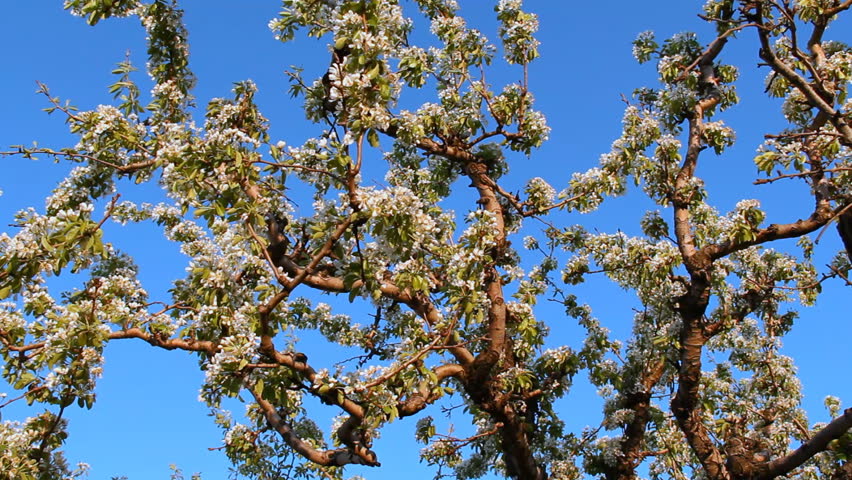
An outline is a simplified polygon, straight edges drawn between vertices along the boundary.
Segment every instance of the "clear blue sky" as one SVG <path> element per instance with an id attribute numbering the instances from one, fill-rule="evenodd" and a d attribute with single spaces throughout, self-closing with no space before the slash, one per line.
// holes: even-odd
<path id="1" fill-rule="evenodd" d="M 639 31 L 655 30 L 660 38 L 685 30 L 699 30 L 703 44 L 712 39 L 704 23 L 695 16 L 703 2 L 678 0 L 586 2 L 527 0 L 526 7 L 540 15 L 541 57 L 531 69 L 531 86 L 552 128 L 551 140 L 529 159 L 517 157 L 508 189 L 518 189 L 524 177 L 543 176 L 560 190 L 572 173 L 592 167 L 620 132 L 621 96 L 656 80 L 653 65 L 639 66 L 632 60 L 630 43 Z M 156 351 L 147 345 L 128 341 L 107 349 L 107 363 L 94 410 L 70 412 L 69 460 L 90 462 L 93 480 L 126 474 L 131 480 L 167 477 L 169 463 L 177 463 L 186 473 L 203 472 L 205 480 L 225 480 L 227 463 L 221 454 L 206 449 L 220 445 L 219 433 L 196 398 L 202 377 L 193 358 L 180 353 Z M 61 9 L 62 1 L 8 1 L 0 3 L 0 91 L 5 92 L 0 108 L 0 149 L 37 140 L 40 144 L 58 148 L 75 144 L 59 116 L 49 117 L 41 111 L 46 101 L 34 93 L 36 80 L 46 83 L 54 95 L 69 99 L 83 110 L 112 101 L 106 87 L 115 80 L 109 73 L 129 50 L 136 66 L 145 65 L 144 33 L 134 19 L 106 20 L 93 29 Z M 306 73 L 320 76 L 328 57 L 323 44 L 303 39 L 287 46 L 274 40 L 266 24 L 278 12 L 279 2 L 192 0 L 183 2 L 191 43 L 191 65 L 199 80 L 195 94 L 201 107 L 212 97 L 228 96 L 233 82 L 250 78 L 259 86 L 258 101 L 272 125 L 272 137 L 295 145 L 318 130 L 305 122 L 297 104 L 286 93 L 288 86 L 283 71 L 293 65 L 306 66 Z M 717 207 L 724 212 L 744 196 L 761 199 L 770 212 L 769 222 L 787 222 L 807 215 L 811 206 L 805 186 L 788 184 L 754 188 L 755 169 L 750 159 L 762 135 L 780 127 L 779 105 L 762 97 L 764 70 L 758 71 L 754 32 L 746 32 L 725 51 L 722 58 L 742 68 L 739 86 L 743 104 L 722 117 L 738 131 L 738 145 L 719 158 L 708 156 L 700 168 Z M 820 406 L 826 393 L 852 399 L 852 382 L 833 373 L 850 371 L 852 360 L 845 342 L 852 330 L 848 312 L 839 302 L 848 292 L 831 283 L 817 307 L 804 312 L 784 351 L 797 357 L 812 421 L 826 419 Z M 30 204 L 43 209 L 43 199 L 67 170 L 69 165 L 2 157 L 0 221 L 7 232 L 14 211 Z M 402 473 L 415 478 L 432 478 L 419 464 L 412 433 L 414 418 L 392 424 L 374 447 L 385 466 L 378 470 L 351 470 L 371 479 L 396 478 Z M 152 296 L 161 295 L 181 272 L 186 261 L 173 251 L 156 249 L 160 234 L 135 227 L 130 232 L 138 241 L 124 249 L 138 256 L 143 280 Z M 629 333 L 632 299 L 609 286 L 593 283 L 576 291 L 605 324 L 621 335 Z M 635 195 L 606 203 L 604 211 L 587 217 L 567 216 L 564 222 L 588 224 L 606 231 L 637 232 L 641 200 Z M 581 385 L 565 403 L 569 425 L 597 424 L 600 413 L 592 390 Z M 462 11 L 492 39 L 496 39 L 490 1 L 461 0 Z M 579 329 L 554 315 L 552 344 L 580 345 Z M 817 250 L 823 264 L 840 247 L 832 231 L 825 235 Z M 488 77 L 493 84 L 518 80 L 518 70 L 501 70 Z M 848 21 L 830 31 L 830 37 L 852 42 L 852 29 Z M 4 419 L 27 414 L 25 408 L 4 409 Z M 326 428 L 334 412 L 327 409 L 317 421 Z"/>

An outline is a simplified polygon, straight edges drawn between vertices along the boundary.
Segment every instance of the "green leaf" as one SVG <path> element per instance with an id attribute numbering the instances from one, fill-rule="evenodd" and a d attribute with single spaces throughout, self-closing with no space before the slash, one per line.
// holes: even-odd
<path id="1" fill-rule="evenodd" d="M 764 172 L 768 175 L 771 174 L 775 166 L 776 162 L 779 157 L 779 154 L 775 152 L 764 152 L 754 158 L 754 161 L 757 167 L 759 172 Z"/>
<path id="2" fill-rule="evenodd" d="M 367 138 L 368 142 L 372 147 L 377 148 L 380 146 L 380 140 L 378 134 L 375 129 L 369 129 L 367 133 Z"/>

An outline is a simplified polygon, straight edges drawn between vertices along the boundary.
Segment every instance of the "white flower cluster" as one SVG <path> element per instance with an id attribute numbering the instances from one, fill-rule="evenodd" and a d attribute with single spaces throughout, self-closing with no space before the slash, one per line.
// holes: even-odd
<path id="1" fill-rule="evenodd" d="M 176 79 L 172 78 L 158 83 L 155 83 L 151 90 L 151 96 L 154 98 L 161 99 L 175 105 L 179 105 L 187 100 L 187 95 L 181 89 Z"/>
<path id="2" fill-rule="evenodd" d="M 509 64 L 526 64 L 538 56 L 537 49 L 540 43 L 534 36 L 539 27 L 537 15 L 521 11 L 522 4 L 521 0 L 500 0 L 496 8 L 499 18 L 502 22 L 498 32 L 504 43 L 505 57 Z"/>
<path id="3" fill-rule="evenodd" d="M 158 147 L 156 154 L 158 160 L 165 160 L 163 164 L 168 165 L 180 161 L 191 144 L 191 140 L 188 138 L 191 133 L 199 133 L 194 123 L 184 124 L 168 122 L 163 122 L 158 127 L 157 143 Z"/>
<path id="4" fill-rule="evenodd" d="M 155 16 L 152 12 L 151 5 L 141 4 L 129 12 L 138 15 L 142 24 L 148 33 L 146 40 L 150 43 L 155 34 L 155 30 L 174 32 L 180 32 L 184 31 L 181 21 L 181 16 L 175 14 L 173 9 L 169 15 L 163 15 Z M 189 47 L 185 37 L 183 38 L 179 35 L 175 35 L 174 41 L 169 46 L 176 51 L 176 55 L 185 59 L 189 58 Z M 153 80 L 158 80 L 154 72 L 153 65 L 149 62 L 146 69 Z M 160 8 L 159 12 L 164 11 Z"/>
<path id="5" fill-rule="evenodd" d="M 493 55 L 494 48 L 478 30 L 468 28 L 465 20 L 461 16 L 447 15 L 437 15 L 432 18 L 430 29 L 444 44 L 444 49 L 430 47 L 430 56 L 436 59 L 436 66 L 441 76 L 447 76 L 459 77 L 464 76 L 466 72 L 460 71 L 461 67 L 466 67 L 489 61 Z"/>
<path id="6" fill-rule="evenodd" d="M 181 252 L 185 255 L 194 259 L 203 256 L 211 256 L 216 254 L 215 246 L 211 243 L 203 228 L 190 220 L 182 219 L 174 223 L 168 223 L 165 232 L 166 237 L 170 240 L 181 243 Z M 162 205 L 157 207 L 151 212 L 154 219 L 159 221 L 163 218 L 172 219 L 171 215 L 174 211 L 174 207 Z"/>
<path id="7" fill-rule="evenodd" d="M 9 332 L 13 332 L 24 331 L 27 325 L 23 315 L 14 302 L 2 302 L 0 305 L 0 331 Z"/>
<path id="8" fill-rule="evenodd" d="M 380 190 L 371 188 L 365 188 L 358 191 L 364 210 L 369 211 L 373 222 L 382 220 L 394 226 L 397 235 L 401 229 L 406 232 L 407 242 L 379 242 L 378 247 L 388 260 L 407 260 L 411 253 L 422 248 L 433 248 L 440 247 L 446 236 L 448 226 L 440 222 L 441 218 L 426 212 L 433 207 L 424 203 L 418 196 L 407 187 L 399 186 Z"/>
<path id="9" fill-rule="evenodd" d="M 97 196 L 96 189 L 103 188 L 104 184 L 96 185 L 90 179 L 95 173 L 95 166 L 79 166 L 72 169 L 68 176 L 60 182 L 46 201 L 47 212 L 54 215 L 66 209 L 65 218 L 82 208 L 81 213 L 90 214 L 93 210 L 90 202 Z M 110 183 L 106 183 L 107 192 L 113 192 L 116 188 Z"/>
<path id="10" fill-rule="evenodd" d="M 618 195 L 624 192 L 625 187 L 623 179 L 600 167 L 594 167 L 584 172 L 576 172 L 572 174 L 569 188 L 560 196 L 569 197 L 579 196 L 580 200 L 571 206 L 581 213 L 588 213 L 597 209 L 603 201 L 603 195 Z M 614 153 L 608 153 L 601 156 L 601 162 L 607 162 Z"/>
<path id="11" fill-rule="evenodd" d="M 668 85 L 660 97 L 658 104 L 663 111 L 669 112 L 673 115 L 683 115 L 691 109 L 698 101 L 698 94 L 681 82 L 673 85 Z"/>
<path id="12" fill-rule="evenodd" d="M 205 384 L 210 385 L 214 385 L 223 381 L 219 377 L 228 373 L 233 372 L 240 367 L 241 362 L 251 363 L 256 362 L 259 358 L 258 350 L 260 342 L 260 338 L 253 334 L 240 333 L 223 338 L 220 343 L 220 349 L 205 366 Z"/>
<path id="13" fill-rule="evenodd" d="M 608 413 L 604 419 L 603 424 L 607 429 L 612 429 L 623 428 L 628 423 L 634 419 L 635 411 L 631 409 L 617 409 L 613 411 L 608 411 Z M 618 402 L 614 399 L 612 399 L 606 403 L 608 404 L 612 403 L 614 404 Z"/>
<path id="14" fill-rule="evenodd" d="M 551 361 L 558 364 L 562 364 L 566 362 L 572 358 L 574 354 L 570 348 L 566 346 L 561 346 L 559 347 L 546 349 L 541 355 L 540 359 Z"/>
<path id="15" fill-rule="evenodd" d="M 616 437 L 602 436 L 595 440 L 591 446 L 597 459 L 607 466 L 613 467 L 616 465 L 621 454 L 621 448 L 622 438 L 619 436 Z M 587 457 L 586 460 L 587 462 L 590 457 Z"/>
<path id="16" fill-rule="evenodd" d="M 570 460 L 555 460 L 550 463 L 549 468 L 550 479 L 558 480 L 578 480 L 583 477 L 575 463 Z"/>
<path id="17" fill-rule="evenodd" d="M 528 140 L 531 145 L 537 147 L 549 139 L 550 128 L 547 124 L 546 117 L 541 111 L 533 110 L 528 110 L 524 115 L 524 120 L 521 126 L 521 130 Z"/>
<path id="18" fill-rule="evenodd" d="M 11 479 L 36 478 L 45 473 L 45 464 L 32 458 L 32 452 L 38 449 L 43 442 L 45 431 L 44 425 L 54 422 L 54 418 L 48 414 L 44 414 L 37 417 L 29 417 L 24 422 L 6 421 L 0 423 L 0 463 L 4 468 L 4 476 Z M 72 471 L 65 461 L 61 451 L 52 450 L 54 447 L 48 446 L 48 452 L 58 458 L 53 461 L 51 465 L 56 475 L 51 477 L 63 480 L 85 479 L 90 468 L 88 464 L 82 462 L 76 463 L 76 469 Z M 65 431 L 67 420 L 57 418 L 54 427 L 55 433 Z"/>
<path id="19" fill-rule="evenodd" d="M 535 208 L 540 209 L 545 208 L 551 204 L 556 196 L 556 192 L 554 188 L 542 178 L 538 177 L 534 177 L 528 181 L 525 190 L 528 196 L 528 200 Z"/>
<path id="20" fill-rule="evenodd" d="M 644 31 L 639 33 L 633 43 L 632 54 L 634 58 L 640 63 L 644 63 L 650 59 L 649 47 L 655 44 L 654 39 L 654 32 L 650 31 Z"/>
<path id="21" fill-rule="evenodd" d="M 405 18 L 399 5 L 389 2 L 378 2 L 374 3 L 377 29 L 364 29 L 364 18 L 353 11 L 348 10 L 333 20 L 332 29 L 336 35 L 345 34 L 350 42 L 349 47 L 371 56 L 381 55 L 395 50 L 403 34 L 411 29 L 411 20 Z"/>
<path id="22" fill-rule="evenodd" d="M 735 133 L 733 129 L 727 126 L 721 121 L 714 121 L 712 122 L 704 122 L 703 127 L 702 136 L 707 145 L 714 148 L 715 152 L 719 154 L 727 147 L 733 145 L 735 138 Z"/>
<path id="23" fill-rule="evenodd" d="M 337 115 L 348 119 L 360 121 L 362 128 L 376 127 L 387 128 L 391 118 L 388 107 L 398 97 L 401 86 L 398 76 L 389 66 L 386 59 L 392 56 L 399 46 L 405 44 L 405 36 L 411 27 L 410 20 L 404 17 L 400 6 L 390 2 L 376 2 L 371 5 L 369 28 L 364 28 L 364 16 L 351 10 L 337 9 L 328 27 L 334 34 L 336 41 L 344 40 L 351 54 L 342 59 L 342 63 L 335 63 L 330 66 L 326 77 L 328 98 L 315 97 L 306 104 L 306 110 L 315 116 L 314 112 L 320 112 L 326 107 L 316 102 L 327 104 L 327 100 L 333 102 Z M 323 81 L 318 80 L 313 83 L 313 92 L 324 92 Z"/>
<path id="24" fill-rule="evenodd" d="M 466 221 L 471 225 L 461 234 L 461 243 L 472 246 L 476 249 L 483 251 L 488 249 L 496 245 L 497 235 L 500 231 L 499 227 L 500 223 L 495 212 L 483 209 L 478 209 L 468 213 Z"/>
<path id="25" fill-rule="evenodd" d="M 782 106 L 782 112 L 787 120 L 795 125 L 804 126 L 808 122 L 811 117 L 811 108 L 807 99 L 800 89 L 790 89 L 785 96 Z"/>
<path id="26" fill-rule="evenodd" d="M 110 4 L 102 4 L 109 9 L 109 15 L 113 17 L 124 17 L 136 14 L 138 9 L 140 8 L 138 2 L 132 1 L 125 1 L 121 2 L 114 2 Z M 63 5 L 72 15 L 80 17 L 85 17 L 89 15 L 88 7 L 92 7 L 91 3 L 83 0 L 66 0 Z"/>
<path id="27" fill-rule="evenodd" d="M 32 207 L 18 214 L 26 216 L 28 220 L 20 230 L 16 233 L 14 237 L 10 237 L 6 232 L 0 232 L 0 251 L 5 256 L 23 259 L 33 258 L 42 252 L 42 247 L 39 240 L 44 233 L 48 226 L 49 221 L 48 217 L 38 215 Z"/>
<path id="28" fill-rule="evenodd" d="M 207 143 L 211 143 L 221 147 L 233 147 L 248 146 L 252 148 L 259 148 L 261 144 L 259 140 L 253 138 L 248 134 L 242 130 L 229 126 L 234 124 L 237 118 L 245 113 L 244 107 L 236 105 L 224 99 L 218 99 L 220 109 L 215 116 L 208 117 L 205 123 L 206 138 L 205 139 Z M 266 121 L 261 116 L 260 121 Z"/>
<path id="29" fill-rule="evenodd" d="M 256 435 L 250 428 L 245 425 L 237 423 L 232 426 L 224 435 L 224 443 L 228 446 L 238 446 L 243 443 L 252 443 Z"/>
<path id="30" fill-rule="evenodd" d="M 689 64 L 691 60 L 688 56 L 682 53 L 676 53 L 678 54 L 673 54 L 661 56 L 657 65 L 657 69 L 662 83 L 670 82 L 680 74 L 684 66 Z"/>
<path id="31" fill-rule="evenodd" d="M 433 19 L 430 28 L 431 33 L 443 39 L 450 38 L 455 35 L 461 35 L 466 29 L 466 22 L 464 18 L 460 16 L 450 15 L 442 15 Z"/>
<path id="32" fill-rule="evenodd" d="M 116 107 L 109 105 L 99 105 L 96 109 L 98 123 L 90 130 L 95 136 L 99 136 L 120 125 L 123 125 L 126 121 L 121 112 Z"/>

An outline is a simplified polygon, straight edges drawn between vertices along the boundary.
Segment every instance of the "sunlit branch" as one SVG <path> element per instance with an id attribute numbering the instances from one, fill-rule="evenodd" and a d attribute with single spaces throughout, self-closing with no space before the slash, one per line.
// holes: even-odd
<path id="1" fill-rule="evenodd" d="M 153 346 L 169 350 L 173 350 L 177 349 L 181 350 L 207 353 L 213 356 L 218 350 L 219 346 L 212 341 L 198 340 L 191 338 L 165 338 L 158 335 L 147 332 L 139 328 L 132 328 L 123 330 L 112 332 L 106 337 L 110 340 L 131 339 L 131 338 L 140 339 L 145 341 Z"/>
<path id="2" fill-rule="evenodd" d="M 257 393 L 257 389 L 249 388 L 263 414 L 270 426 L 276 430 L 290 447 L 299 454 L 312 462 L 325 466 L 341 466 L 349 464 L 360 464 L 370 466 L 380 466 L 373 452 L 365 447 L 353 448 L 343 448 L 331 450 L 319 450 L 300 438 L 289 423 L 285 421 L 272 404 Z"/>
<path id="3" fill-rule="evenodd" d="M 683 81 L 687 78 L 694 68 L 705 62 L 709 59 L 712 61 L 721 51 L 724 46 L 728 41 L 728 37 L 741 30 L 753 26 L 757 26 L 753 22 L 736 26 L 729 29 L 724 32 L 711 42 L 705 50 L 690 64 L 683 68 L 683 72 L 674 80 L 675 83 Z M 730 19 L 719 19 L 727 22 Z"/>
<path id="4" fill-rule="evenodd" d="M 10 399 L 0 405 L 0 409 L 1 409 L 15 402 L 25 398 L 43 390 L 47 389 L 47 386 L 43 385 L 39 385 L 30 389 L 25 393 L 16 397 Z"/>
<path id="5" fill-rule="evenodd" d="M 769 463 L 767 473 L 757 478 L 762 479 L 770 479 L 785 475 L 801 465 L 818 453 L 825 450 L 830 442 L 842 436 L 852 428 L 852 408 L 847 408 L 842 415 L 836 418 L 814 435 L 811 439 L 789 454 L 783 457 L 774 460 Z"/>
<path id="6" fill-rule="evenodd" d="M 757 28 L 758 36 L 761 44 L 760 55 L 774 71 L 784 77 L 787 81 L 801 92 L 812 106 L 824 113 L 835 128 L 842 135 L 841 142 L 847 146 L 852 145 L 852 130 L 843 115 L 839 114 L 828 101 L 821 96 L 810 83 L 792 68 L 778 58 L 771 43 L 771 32 L 763 28 Z M 759 5 L 749 16 L 760 26 L 764 26 L 764 21 Z M 842 10 L 849 8 L 848 2 L 844 2 Z"/>

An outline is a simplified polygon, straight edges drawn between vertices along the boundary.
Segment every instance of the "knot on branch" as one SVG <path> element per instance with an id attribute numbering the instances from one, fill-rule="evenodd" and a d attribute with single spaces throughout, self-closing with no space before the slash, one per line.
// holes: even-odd
<path id="1" fill-rule="evenodd" d="M 350 464 L 367 465 L 365 466 L 378 467 L 382 465 L 378 462 L 376 454 L 372 451 L 364 447 L 358 446 L 356 448 L 336 451 L 332 454 L 330 464 L 337 466 L 342 466 Z"/>
<path id="2" fill-rule="evenodd" d="M 353 415 L 348 418 L 340 427 L 337 431 L 338 439 L 347 447 L 347 451 L 339 452 L 336 455 L 346 454 L 355 456 L 346 457 L 346 464 L 349 463 L 361 464 L 371 466 L 380 466 L 375 453 L 370 449 L 371 443 L 369 432 L 365 431 L 361 426 L 362 422 L 361 418 Z"/>

